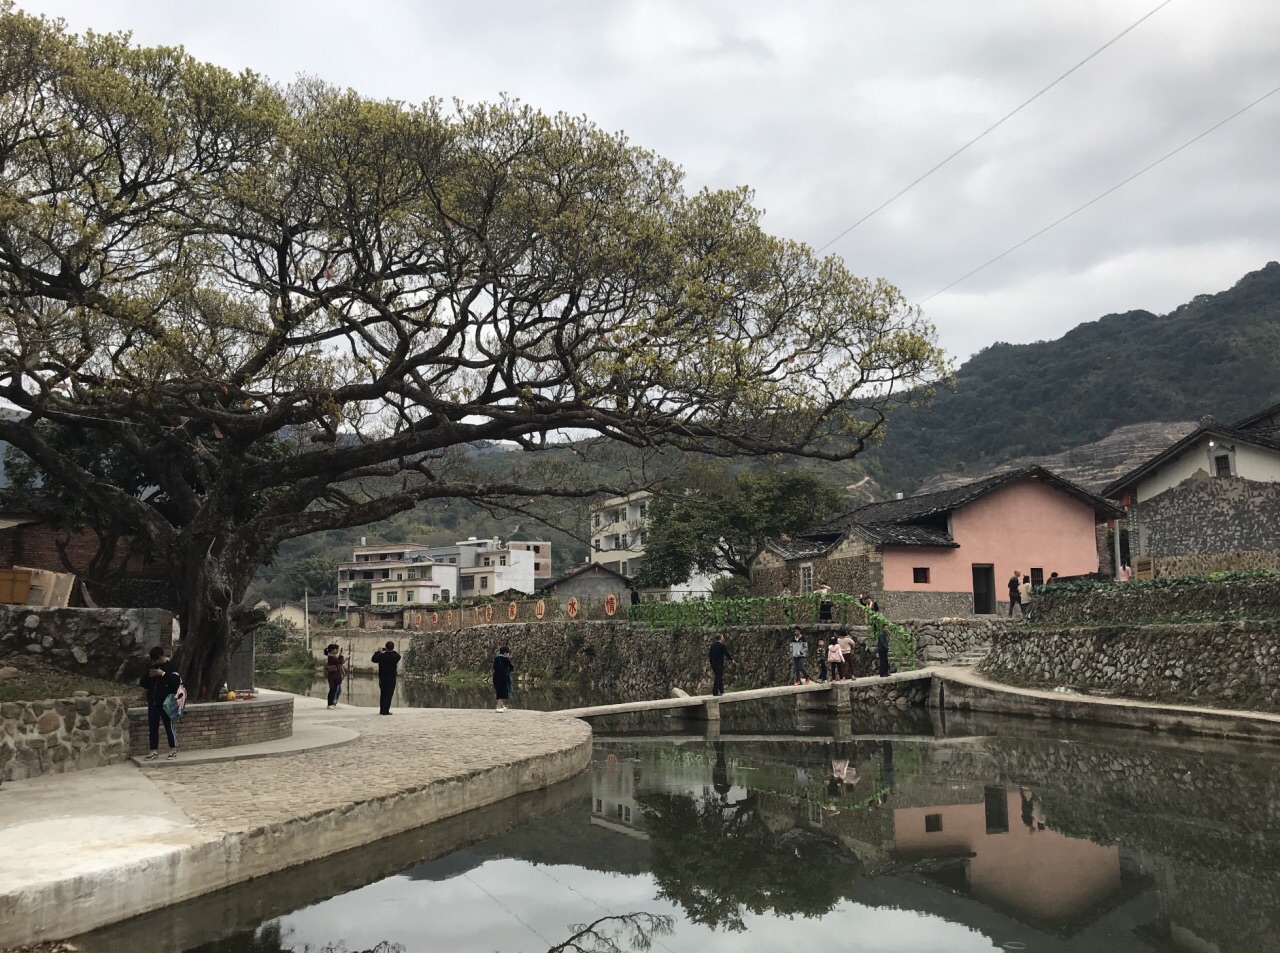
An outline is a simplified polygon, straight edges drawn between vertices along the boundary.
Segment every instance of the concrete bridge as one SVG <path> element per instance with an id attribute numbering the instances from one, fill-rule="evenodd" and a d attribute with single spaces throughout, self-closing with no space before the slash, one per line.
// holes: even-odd
<path id="1" fill-rule="evenodd" d="M 871 676 L 840 682 L 813 682 L 803 685 L 789 685 L 730 692 L 720 696 L 704 695 L 683 695 L 647 701 L 620 703 L 561 710 L 557 713 L 585 719 L 638 712 L 670 710 L 677 711 L 690 720 L 719 721 L 721 705 L 796 696 L 798 710 L 841 714 L 852 711 L 852 693 L 856 691 L 898 685 L 905 689 L 908 683 L 931 682 L 936 669 L 931 667 L 882 677 Z"/>

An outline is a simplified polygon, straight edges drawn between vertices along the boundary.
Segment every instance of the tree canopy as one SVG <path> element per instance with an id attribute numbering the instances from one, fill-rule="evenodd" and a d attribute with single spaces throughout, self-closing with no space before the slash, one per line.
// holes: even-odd
<path id="1" fill-rule="evenodd" d="M 30 412 L 24 421 L 0 420 L 0 436 L 28 457 L 42 478 L 146 544 L 158 563 L 172 567 L 172 588 L 184 631 L 179 663 L 192 690 L 219 678 L 238 633 L 256 621 L 241 600 L 255 569 L 281 541 L 311 532 L 378 521 L 430 498 L 541 499 L 626 487 L 576 486 L 542 472 L 479 481 L 461 451 L 471 442 L 499 440 L 528 450 L 584 435 L 639 449 L 667 447 L 722 457 L 776 455 L 847 460 L 879 434 L 887 413 L 947 372 L 932 329 L 889 283 L 855 277 L 838 260 L 766 234 L 747 188 L 686 193 L 678 167 L 581 118 L 544 114 L 514 101 L 478 105 L 377 101 L 306 78 L 286 87 L 197 61 L 178 48 L 137 48 L 126 35 L 71 35 L 61 23 L 4 9 L 0 26 L 0 396 Z M 68 428 L 112 447 L 113 468 L 89 467 L 59 438 Z"/>
<path id="2" fill-rule="evenodd" d="M 806 471 L 795 469 L 740 472 L 730 478 L 723 466 L 700 466 L 664 486 L 649 506 L 650 523 L 645 542 L 646 554 L 637 580 L 645 586 L 679 585 L 689 579 L 694 570 L 706 573 L 726 573 L 749 579 L 748 561 L 769 536 L 789 535 L 802 532 L 840 513 L 843 499 L 840 488 Z"/>

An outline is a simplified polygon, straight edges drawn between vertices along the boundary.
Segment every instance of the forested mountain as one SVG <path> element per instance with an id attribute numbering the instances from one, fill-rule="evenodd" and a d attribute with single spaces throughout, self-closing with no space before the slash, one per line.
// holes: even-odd
<path id="1" fill-rule="evenodd" d="M 866 462 L 883 489 L 912 492 L 936 473 L 977 476 L 1013 458 L 1049 455 L 1102 438 L 1123 425 L 1152 421 L 1197 420 L 1208 413 L 1226 422 L 1280 401 L 1280 264 L 1273 261 L 1222 293 L 1201 295 L 1164 316 L 1141 311 L 1110 315 L 1078 326 L 1059 339 L 1023 345 L 997 343 L 976 354 L 958 370 L 955 391 L 941 391 L 931 407 L 891 418 L 885 441 Z"/>

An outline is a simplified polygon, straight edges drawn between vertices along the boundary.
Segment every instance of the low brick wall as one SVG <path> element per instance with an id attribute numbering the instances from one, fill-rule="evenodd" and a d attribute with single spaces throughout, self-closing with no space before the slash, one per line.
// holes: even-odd
<path id="1" fill-rule="evenodd" d="M 246 745 L 286 738 L 292 736 L 294 700 L 292 696 L 271 697 L 250 700 L 191 704 L 175 726 L 180 750 L 201 750 Z M 147 711 L 145 707 L 128 709 L 129 755 L 144 755 L 149 749 Z M 162 725 L 160 731 L 160 748 L 167 747 Z"/>
<path id="2" fill-rule="evenodd" d="M 1036 626 L 1052 626 L 1109 623 L 1136 624 L 1163 620 L 1178 621 L 1254 618 L 1280 619 L 1280 574 L 1255 577 L 1199 581 L 1174 579 L 1099 586 L 1083 591 L 1073 591 L 1070 586 L 1045 586 L 1036 590 L 1033 605 Z"/>
<path id="3" fill-rule="evenodd" d="M 123 761 L 127 757 L 128 737 L 125 700 L 117 697 L 94 696 L 42 701 L 8 702 L 0 704 L 0 780 L 21 780 L 47 774 L 86 769 Z"/>
<path id="4" fill-rule="evenodd" d="M 1004 683 L 1037 688 L 1069 687 L 1081 691 L 1107 693 L 1130 698 L 1250 710 L 1280 711 L 1280 622 L 1230 622 L 1050 629 L 1008 627 L 994 634 L 992 650 L 978 668 L 983 675 Z"/>

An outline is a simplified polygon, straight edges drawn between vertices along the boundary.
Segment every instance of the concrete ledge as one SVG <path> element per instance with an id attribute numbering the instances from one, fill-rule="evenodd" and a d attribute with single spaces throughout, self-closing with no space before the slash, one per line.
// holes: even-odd
<path id="1" fill-rule="evenodd" d="M 157 804 L 168 800 L 147 776 L 132 766 L 120 766 L 120 791 L 112 805 L 69 796 L 57 817 L 33 788 L 22 806 L 27 818 L 0 815 L 0 840 L 21 862 L 0 870 L 0 948 L 75 936 L 259 878 L 360 847 L 572 778 L 586 769 L 591 760 L 591 729 L 581 722 L 543 713 L 437 712 L 404 713 L 397 723 L 414 730 L 394 736 L 407 740 L 432 732 L 432 717 L 448 718 L 455 751 L 471 734 L 467 726 L 476 724 L 480 750 L 459 756 L 455 767 L 444 769 L 396 743 L 392 752 L 374 736 L 359 739 L 382 772 L 411 762 L 421 767 L 397 774 L 397 784 L 363 796 L 356 781 L 345 799 L 308 810 L 318 800 L 289 780 L 296 774 L 309 777 L 326 769 L 325 754 L 272 760 L 250 771 L 278 772 L 277 795 L 291 797 L 284 819 L 250 823 L 196 824 L 169 800 L 167 808 L 147 807 L 146 796 Z M 507 745 L 508 758 L 492 753 L 495 728 Z M 23 788 L 6 786 L 6 797 L 23 797 Z M 247 802 L 255 800 L 252 784 L 243 792 Z M 366 755 L 359 751 L 345 760 L 361 761 Z"/>
<path id="2" fill-rule="evenodd" d="M 686 708 L 714 704 L 723 705 L 733 703 L 827 692 L 827 698 L 835 690 L 868 688 L 903 682 L 929 681 L 936 670 L 931 667 L 917 670 L 896 673 L 882 678 L 874 676 L 858 678 L 842 682 L 814 682 L 804 685 L 786 685 L 730 692 L 720 696 L 706 695 L 691 695 L 562 710 L 555 713 L 578 718 L 586 718 L 646 711 Z"/>
<path id="3" fill-rule="evenodd" d="M 1126 699 L 1102 698 L 1015 687 L 988 681 L 964 669 L 942 669 L 936 671 L 930 698 L 931 707 L 949 710 L 985 712 L 1100 724 L 1174 733 L 1206 735 L 1237 740 L 1280 741 L 1280 716 L 1267 713 L 1169 705 Z"/>
<path id="4" fill-rule="evenodd" d="M 190 752 L 180 747 L 179 759 L 169 760 L 163 756 L 153 761 L 147 761 L 143 755 L 134 755 L 129 759 L 134 763 L 149 769 L 175 767 L 180 765 L 209 764 L 277 757 L 344 745 L 361 737 L 358 731 L 340 725 L 307 723 L 297 727 L 289 737 L 260 743 Z"/>

